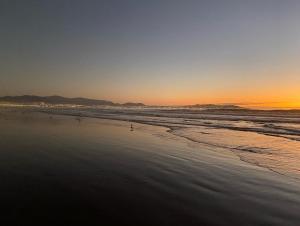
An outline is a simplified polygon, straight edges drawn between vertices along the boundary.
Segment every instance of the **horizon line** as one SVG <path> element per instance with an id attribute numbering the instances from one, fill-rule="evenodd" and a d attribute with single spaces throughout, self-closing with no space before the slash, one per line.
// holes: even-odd
<path id="1" fill-rule="evenodd" d="M 93 100 L 98 101 L 104 101 L 111 102 L 114 104 L 126 104 L 130 103 L 139 104 L 144 104 L 145 106 L 160 107 L 184 107 L 200 105 L 215 105 L 226 106 L 230 105 L 260 110 L 266 109 L 291 110 L 299 110 L 300 108 L 300 103 L 299 106 L 288 106 L 285 104 L 291 104 L 291 102 L 287 101 L 280 101 L 252 102 L 217 102 L 203 103 L 199 102 L 192 104 L 146 104 L 142 101 L 133 101 L 117 102 L 106 99 L 98 98 L 87 97 L 81 96 L 77 96 L 73 97 L 55 94 L 51 95 L 42 95 L 28 94 L 24 94 L 22 95 L 8 95 L 0 96 L 0 98 L 9 97 L 22 97 L 26 96 L 39 97 L 45 98 L 50 97 L 59 97 L 71 99 L 77 99 L 77 98 Z M 279 105 L 282 104 L 282 106 Z"/>

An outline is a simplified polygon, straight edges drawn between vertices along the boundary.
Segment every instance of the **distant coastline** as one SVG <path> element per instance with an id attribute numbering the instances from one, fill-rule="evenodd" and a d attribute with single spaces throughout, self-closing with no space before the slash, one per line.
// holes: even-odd
<path id="1" fill-rule="evenodd" d="M 192 110 L 198 110 L 214 112 L 215 111 L 239 111 L 237 112 L 244 111 L 248 112 L 263 111 L 271 111 L 282 112 L 291 111 L 300 112 L 300 109 L 286 108 L 268 108 L 254 107 L 249 105 L 237 104 L 204 104 L 184 105 L 170 106 L 166 105 L 162 106 L 154 105 L 147 105 L 143 103 L 137 102 L 116 103 L 108 100 L 102 100 L 79 97 L 71 98 L 56 95 L 50 96 L 24 95 L 20 96 L 4 96 L 0 97 L 0 105 L 10 105 L 8 104 L 16 105 L 36 105 L 42 107 L 64 105 L 69 106 L 81 106 L 86 107 L 99 106 L 122 107 L 137 107 L 160 108 L 166 108 L 175 109 L 182 108 Z"/>
<path id="2" fill-rule="evenodd" d="M 0 103 L 26 104 L 50 105 L 71 105 L 92 106 L 125 106 L 129 107 L 146 106 L 142 103 L 134 103 L 128 102 L 123 104 L 115 103 L 111 101 L 103 100 L 92 99 L 79 97 L 73 98 L 69 98 L 55 95 L 53 96 L 43 96 L 27 95 L 24 95 L 20 96 L 6 96 L 0 97 Z"/>

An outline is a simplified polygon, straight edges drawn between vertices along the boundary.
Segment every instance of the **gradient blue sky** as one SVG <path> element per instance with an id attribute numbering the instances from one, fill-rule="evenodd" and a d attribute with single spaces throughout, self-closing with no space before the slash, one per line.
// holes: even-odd
<path id="1" fill-rule="evenodd" d="M 0 0 L 0 95 L 20 95 L 24 94 L 78 96 L 110 100 L 118 102 L 137 101 L 152 104 L 234 103 L 289 103 L 300 107 L 300 31 L 299 27 L 300 17 L 300 0 L 210 0 L 204 1 L 180 0 L 165 1 L 121 0 L 94 1 L 90 0 Z"/>

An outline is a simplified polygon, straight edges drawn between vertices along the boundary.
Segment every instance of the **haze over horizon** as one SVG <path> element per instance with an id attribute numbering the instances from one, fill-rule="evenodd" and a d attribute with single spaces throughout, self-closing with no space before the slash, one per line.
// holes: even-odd
<path id="1" fill-rule="evenodd" d="M 224 1 L 167 1 L 119 1 L 113 0 L 101 1 L 57 0 L 49 1 L 43 0 L 13 1 L 5 0 L 0 2 L 0 57 L 0 96 L 32 94 L 42 96 L 59 95 L 69 97 L 83 97 L 108 100 L 119 103 L 130 102 L 141 102 L 151 105 L 182 105 L 216 103 L 228 103 L 257 104 L 263 107 L 300 108 L 300 70 L 298 63 L 300 56 L 300 32 L 297 25 L 300 20 L 300 2 L 295 0 L 279 1 L 281 0 L 245 1 L 228 0 Z"/>

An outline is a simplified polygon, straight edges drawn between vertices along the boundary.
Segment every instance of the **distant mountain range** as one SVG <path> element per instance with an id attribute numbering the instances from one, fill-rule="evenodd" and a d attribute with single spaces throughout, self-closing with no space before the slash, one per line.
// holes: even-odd
<path id="1" fill-rule="evenodd" d="M 148 106 L 142 103 L 127 102 L 123 104 L 117 103 L 110 101 L 85 98 L 77 97 L 79 98 L 68 98 L 56 95 L 50 96 L 22 95 L 24 96 L 6 96 L 0 97 L 0 103 L 5 104 L 9 103 L 9 104 L 40 105 L 44 104 L 49 105 L 69 105 L 92 106 L 103 106 L 138 107 L 159 107 L 163 109 L 165 108 L 170 110 L 178 108 L 183 108 L 187 111 L 191 110 L 196 111 L 200 110 L 202 112 L 211 112 L 209 113 L 216 112 L 232 112 L 234 111 L 239 112 L 244 111 L 256 113 L 257 111 L 261 111 L 268 112 L 266 111 L 275 112 L 280 112 L 284 113 L 288 111 L 291 112 L 299 113 L 300 109 L 290 109 L 286 110 L 282 109 L 264 110 L 253 109 L 242 107 L 232 104 L 200 104 L 180 106 L 173 107 L 171 106 Z M 185 110 L 180 109 L 181 113 Z"/>
<path id="2" fill-rule="evenodd" d="M 85 98 L 77 97 L 79 98 L 68 98 L 56 95 L 52 96 L 46 96 L 26 95 L 21 96 L 8 96 L 0 97 L 0 103 L 26 104 L 46 104 L 53 105 L 68 104 L 72 105 L 91 106 L 113 106 L 136 107 L 143 107 L 147 105 L 140 103 L 136 103 L 128 102 L 123 104 L 115 103 L 111 101 Z M 196 104 L 194 105 L 187 105 L 181 107 L 194 109 L 211 110 L 241 110 L 246 109 L 237 105 L 223 104 Z"/>
<path id="3" fill-rule="evenodd" d="M 97 106 L 101 105 L 112 106 L 126 106 L 131 107 L 142 106 L 146 106 L 142 103 L 127 103 L 123 104 L 115 103 L 111 101 L 82 98 L 68 98 L 60 96 L 46 96 L 44 97 L 40 96 L 28 95 L 25 95 L 21 96 L 8 96 L 0 97 L 0 102 L 5 103 L 27 104 L 54 104 L 52 105 L 65 104 L 79 105 L 88 106 Z"/>

